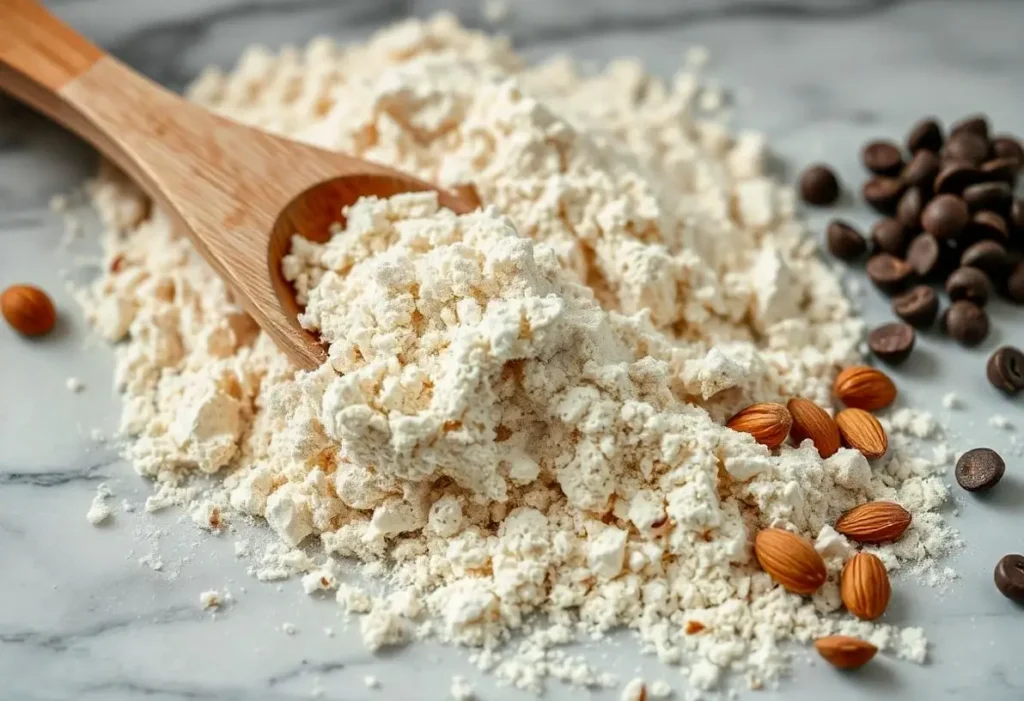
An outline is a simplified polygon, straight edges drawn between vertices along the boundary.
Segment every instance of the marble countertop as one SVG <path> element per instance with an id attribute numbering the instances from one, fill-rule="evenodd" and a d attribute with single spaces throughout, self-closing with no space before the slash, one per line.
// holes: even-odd
<path id="1" fill-rule="evenodd" d="M 261 585 L 248 577 L 229 540 L 203 536 L 176 513 L 119 512 L 109 527 L 91 528 L 83 518 L 99 482 L 107 482 L 120 500 L 139 506 L 150 488 L 91 432 L 113 433 L 120 407 L 112 388 L 111 350 L 91 337 L 57 270 L 73 267 L 98 251 L 89 219 L 85 239 L 61 251 L 64 224 L 46 205 L 52 193 L 70 191 L 95 168 L 94 155 L 80 142 L 9 102 L 0 104 L 0 286 L 29 280 L 53 292 L 61 313 L 57 331 L 43 343 L 29 343 L 0 326 L 0 699 L 81 701 L 241 699 L 255 701 L 321 697 L 343 701 L 447 699 L 453 673 L 468 677 L 483 700 L 531 699 L 476 673 L 463 650 L 423 644 L 377 657 L 363 649 L 354 630 L 345 631 L 334 603 L 307 598 L 296 584 Z M 1007 0 L 908 2 L 885 0 L 509 0 L 510 18 L 500 26 L 530 59 L 562 51 L 597 63 L 619 55 L 637 55 L 662 75 L 674 70 L 687 46 L 704 45 L 712 52 L 711 72 L 726 86 L 739 90 L 738 122 L 765 131 L 782 161 L 796 166 L 816 158 L 834 163 L 848 182 L 860 183 L 857 148 L 869 136 L 902 134 L 921 113 L 934 113 L 949 121 L 971 111 L 986 110 L 1000 129 L 1023 134 L 1024 3 Z M 998 395 L 984 380 L 984 359 L 1000 343 L 1024 344 L 1024 315 L 1004 303 L 991 306 L 995 329 L 982 347 L 969 351 L 929 334 L 908 364 L 895 373 L 907 403 L 934 409 L 956 451 L 987 444 L 1008 456 L 1007 477 L 990 498 L 978 499 L 956 490 L 956 520 L 969 547 L 950 564 L 962 578 L 943 592 L 900 581 L 886 621 L 923 627 L 932 641 L 929 664 L 921 667 L 884 658 L 856 675 L 839 675 L 801 649 L 793 676 L 776 691 L 742 692 L 740 698 L 845 701 L 868 698 L 1007 700 L 1024 698 L 1024 665 L 1018 660 L 1023 610 L 1001 597 L 992 585 L 992 567 L 1004 553 L 1024 551 L 1023 406 Z M 55 0 L 50 5 L 63 18 L 149 76 L 178 89 L 208 63 L 227 65 L 251 42 L 279 45 L 327 33 L 349 42 L 400 16 L 451 8 L 470 26 L 487 26 L 480 0 Z M 622 644 L 595 648 L 590 658 L 623 678 L 667 679 L 682 699 L 684 683 L 677 673 L 635 653 L 625 636 Z M 238 603 L 216 616 L 199 609 L 200 591 L 225 588 L 234 592 Z M 869 323 L 889 319 L 887 303 L 871 288 L 860 301 Z M 582 692 L 553 685 L 549 699 L 617 699 L 620 691 Z M 849 202 L 837 212 L 866 226 L 872 215 Z M 963 410 L 941 410 L 939 398 L 951 390 L 963 397 Z M 987 423 L 995 412 L 1011 418 L 1016 430 L 996 430 Z M 166 565 L 158 573 L 138 561 L 154 552 Z M 86 391 L 73 395 L 64 385 L 70 375 L 83 380 Z M 833 212 L 809 215 L 818 231 Z M 383 688 L 367 689 L 364 676 L 378 676 Z M 287 621 L 298 631 L 290 637 L 280 630 Z"/>

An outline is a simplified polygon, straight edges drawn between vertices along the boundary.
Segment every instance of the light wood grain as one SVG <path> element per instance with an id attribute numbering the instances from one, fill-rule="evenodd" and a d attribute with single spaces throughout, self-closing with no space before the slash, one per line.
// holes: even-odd
<path id="1" fill-rule="evenodd" d="M 0 87 L 84 137 L 135 179 L 189 235 L 197 249 L 229 286 L 238 301 L 300 368 L 312 369 L 327 358 L 321 343 L 298 325 L 293 291 L 280 273 L 280 262 L 294 233 L 322 241 L 327 238 L 329 224 L 340 219 L 341 208 L 366 195 L 389 196 L 403 191 L 436 189 L 432 185 L 387 167 L 291 141 L 223 119 L 159 87 L 99 50 L 29 0 L 0 0 Z M 475 203 L 440 190 L 441 204 L 461 213 L 475 207 Z"/>

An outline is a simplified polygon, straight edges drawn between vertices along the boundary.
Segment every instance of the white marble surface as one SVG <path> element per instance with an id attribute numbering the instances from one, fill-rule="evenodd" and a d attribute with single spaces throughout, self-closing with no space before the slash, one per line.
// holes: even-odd
<path id="1" fill-rule="evenodd" d="M 59 330 L 43 342 L 26 342 L 0 326 L 0 700 L 218 699 L 273 700 L 309 698 L 316 689 L 336 700 L 446 699 L 453 673 L 473 678 L 481 700 L 527 698 L 476 674 L 462 651 L 424 645 L 376 657 L 362 649 L 353 630 L 346 633 L 332 602 L 308 599 L 293 582 L 281 590 L 250 580 L 232 553 L 232 539 L 204 536 L 171 512 L 152 517 L 122 512 L 105 528 L 90 527 L 83 517 L 99 481 L 107 481 L 120 499 L 139 505 L 149 489 L 115 453 L 88 437 L 94 428 L 111 433 L 120 407 L 111 390 L 110 350 L 92 341 L 57 272 L 97 250 L 91 237 L 61 252 L 62 221 L 45 207 L 50 194 L 74 187 L 94 166 L 89 149 L 27 112 L 0 104 L 0 286 L 27 279 L 53 291 L 61 312 Z M 849 183 L 860 183 L 856 148 L 869 135 L 900 134 L 924 111 L 949 119 L 983 108 L 1001 129 L 1023 133 L 1024 2 L 969 2 L 664 0 L 638 1 L 510 0 L 511 18 L 503 27 L 533 59 L 562 51 L 599 62 L 620 54 L 638 55 L 662 74 L 673 70 L 687 45 L 704 44 L 713 53 L 713 72 L 725 85 L 740 89 L 739 122 L 765 130 L 785 163 L 798 164 L 819 158 L 835 163 Z M 983 500 L 954 491 L 967 550 L 951 563 L 963 578 L 945 593 L 898 581 L 887 621 L 923 626 L 933 642 L 930 665 L 919 667 L 884 658 L 858 675 L 839 675 L 801 650 L 794 675 L 777 690 L 749 694 L 749 698 L 841 701 L 868 698 L 1007 700 L 1024 698 L 1024 666 L 1019 659 L 1024 611 L 1001 597 L 992 585 L 992 566 L 1004 553 L 1024 550 L 1023 404 L 998 396 L 984 380 L 984 359 L 1000 343 L 1024 344 L 1021 309 L 993 305 L 995 331 L 981 348 L 969 351 L 929 334 L 910 363 L 896 373 L 906 403 L 933 408 L 950 429 L 954 449 L 988 445 L 1008 456 L 1008 474 L 997 491 Z M 64 0 L 51 3 L 59 14 L 145 73 L 178 88 L 206 62 L 228 64 L 248 43 L 301 41 L 323 31 L 349 41 L 400 15 L 452 7 L 472 26 L 484 22 L 478 0 Z M 649 680 L 665 677 L 682 697 L 679 675 L 633 653 L 626 637 L 589 652 L 597 663 L 629 680 L 642 667 Z M 229 587 L 238 603 L 215 616 L 200 610 L 197 597 L 202 590 Z M 870 288 L 862 301 L 869 321 L 888 319 L 885 301 Z M 611 699 L 619 692 L 576 692 L 554 686 L 550 698 Z M 1016 433 L 991 429 L 986 420 L 997 411 L 1016 421 Z M 965 398 L 963 411 L 942 411 L 938 399 L 950 390 Z M 139 564 L 138 558 L 156 551 L 166 564 L 160 573 Z M 872 219 L 865 209 L 848 204 L 839 211 L 865 225 Z M 64 386 L 71 374 L 85 381 L 86 391 L 74 396 Z M 382 680 L 381 690 L 367 690 L 362 678 L 370 673 Z M 810 219 L 820 229 L 828 215 L 815 212 Z M 285 621 L 298 627 L 294 637 L 280 631 Z"/>

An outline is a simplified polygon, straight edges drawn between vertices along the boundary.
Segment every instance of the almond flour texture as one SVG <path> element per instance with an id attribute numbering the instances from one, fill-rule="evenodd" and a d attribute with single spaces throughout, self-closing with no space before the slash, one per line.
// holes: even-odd
<path id="1" fill-rule="evenodd" d="M 589 687 L 622 683 L 557 647 L 626 627 L 642 650 L 682 669 L 691 698 L 718 686 L 729 669 L 757 688 L 773 681 L 789 667 L 783 644 L 839 632 L 860 636 L 904 659 L 925 660 L 923 631 L 857 621 L 840 610 L 838 574 L 854 547 L 830 527 L 841 512 L 870 499 L 896 500 L 914 515 L 902 541 L 872 550 L 892 572 L 919 572 L 941 582 L 933 562 L 958 542 L 937 511 L 948 496 L 942 477 L 952 453 L 940 443 L 924 458 L 918 444 L 938 433 L 929 416 L 906 409 L 892 421 L 890 455 L 873 463 L 845 448 L 824 461 L 809 442 L 772 451 L 722 423 L 747 404 L 802 396 L 832 408 L 830 385 L 838 368 L 857 360 L 863 328 L 794 212 L 793 193 L 764 174 L 765 140 L 755 133 L 732 134 L 710 108 L 719 101 L 691 71 L 661 82 L 634 60 L 616 60 L 598 75 L 583 75 L 565 58 L 529 68 L 504 40 L 464 30 L 449 16 L 398 24 L 353 47 L 316 39 L 304 51 L 251 49 L 232 72 L 207 71 L 191 89 L 190 98 L 238 121 L 394 166 L 449 187 L 473 186 L 485 206 L 463 217 L 440 208 L 431 193 L 362 200 L 349 208 L 326 245 L 296 239 L 283 267 L 305 308 L 300 320 L 329 344 L 329 365 L 299 373 L 232 301 L 220 281 L 130 182 L 108 169 L 90 187 L 109 229 L 104 241 L 109 271 L 81 296 L 91 322 L 118 350 L 117 384 L 126 399 L 122 427 L 131 464 L 158 484 L 147 510 L 183 505 L 200 527 L 219 533 L 248 515 L 266 522 L 278 541 L 263 551 L 238 543 L 260 580 L 300 575 L 307 593 L 330 591 L 359 622 L 364 641 L 372 650 L 427 637 L 476 648 L 472 660 L 508 683 L 539 692 L 550 677 Z M 785 592 L 757 567 L 750 544 L 758 528 L 783 527 L 811 538 L 828 565 L 829 581 L 810 599 Z M 342 560 L 354 560 L 381 585 L 365 591 Z M 217 487 L 200 489 L 190 478 L 215 474 Z"/>

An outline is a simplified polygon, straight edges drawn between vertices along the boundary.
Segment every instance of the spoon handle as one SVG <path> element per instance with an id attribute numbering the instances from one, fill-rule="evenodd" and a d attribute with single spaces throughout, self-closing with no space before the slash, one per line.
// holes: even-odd
<path id="1" fill-rule="evenodd" d="M 93 144 L 120 167 L 145 185 L 153 185 L 141 165 L 143 159 L 136 149 L 148 140 L 159 138 L 149 114 L 157 110 L 179 110 L 183 101 L 129 69 L 52 15 L 37 0 L 0 0 L 0 90 L 7 92 L 56 121 Z"/>
<path id="2" fill-rule="evenodd" d="M 272 251 L 270 235 L 279 211 L 306 187 L 347 172 L 373 171 L 375 167 L 339 155 L 326 160 L 324 152 L 231 122 L 190 103 L 125 66 L 53 16 L 37 0 L 0 0 L 0 91 L 8 92 L 88 141 L 136 181 L 151 195 L 235 294 L 237 300 L 302 367 L 314 368 L 326 358 L 322 348 L 296 321 L 294 300 L 285 314 L 281 300 L 292 296 L 278 269 L 282 250 Z M 288 240 L 276 241 L 277 248 L 287 247 Z M 280 178 L 281 169 L 287 169 L 290 178 Z M 277 257 L 268 261 L 268 250 Z"/>
<path id="3" fill-rule="evenodd" d="M 78 77 L 104 56 L 104 52 L 49 13 L 34 0 L 0 0 L 0 87 L 18 89 L 20 85 L 33 89 L 33 105 L 42 108 L 46 106 L 35 103 L 49 93 L 57 92 L 67 83 Z M 14 83 L 15 78 L 20 78 L 19 84 Z M 31 95 L 24 98 L 28 102 Z"/>

